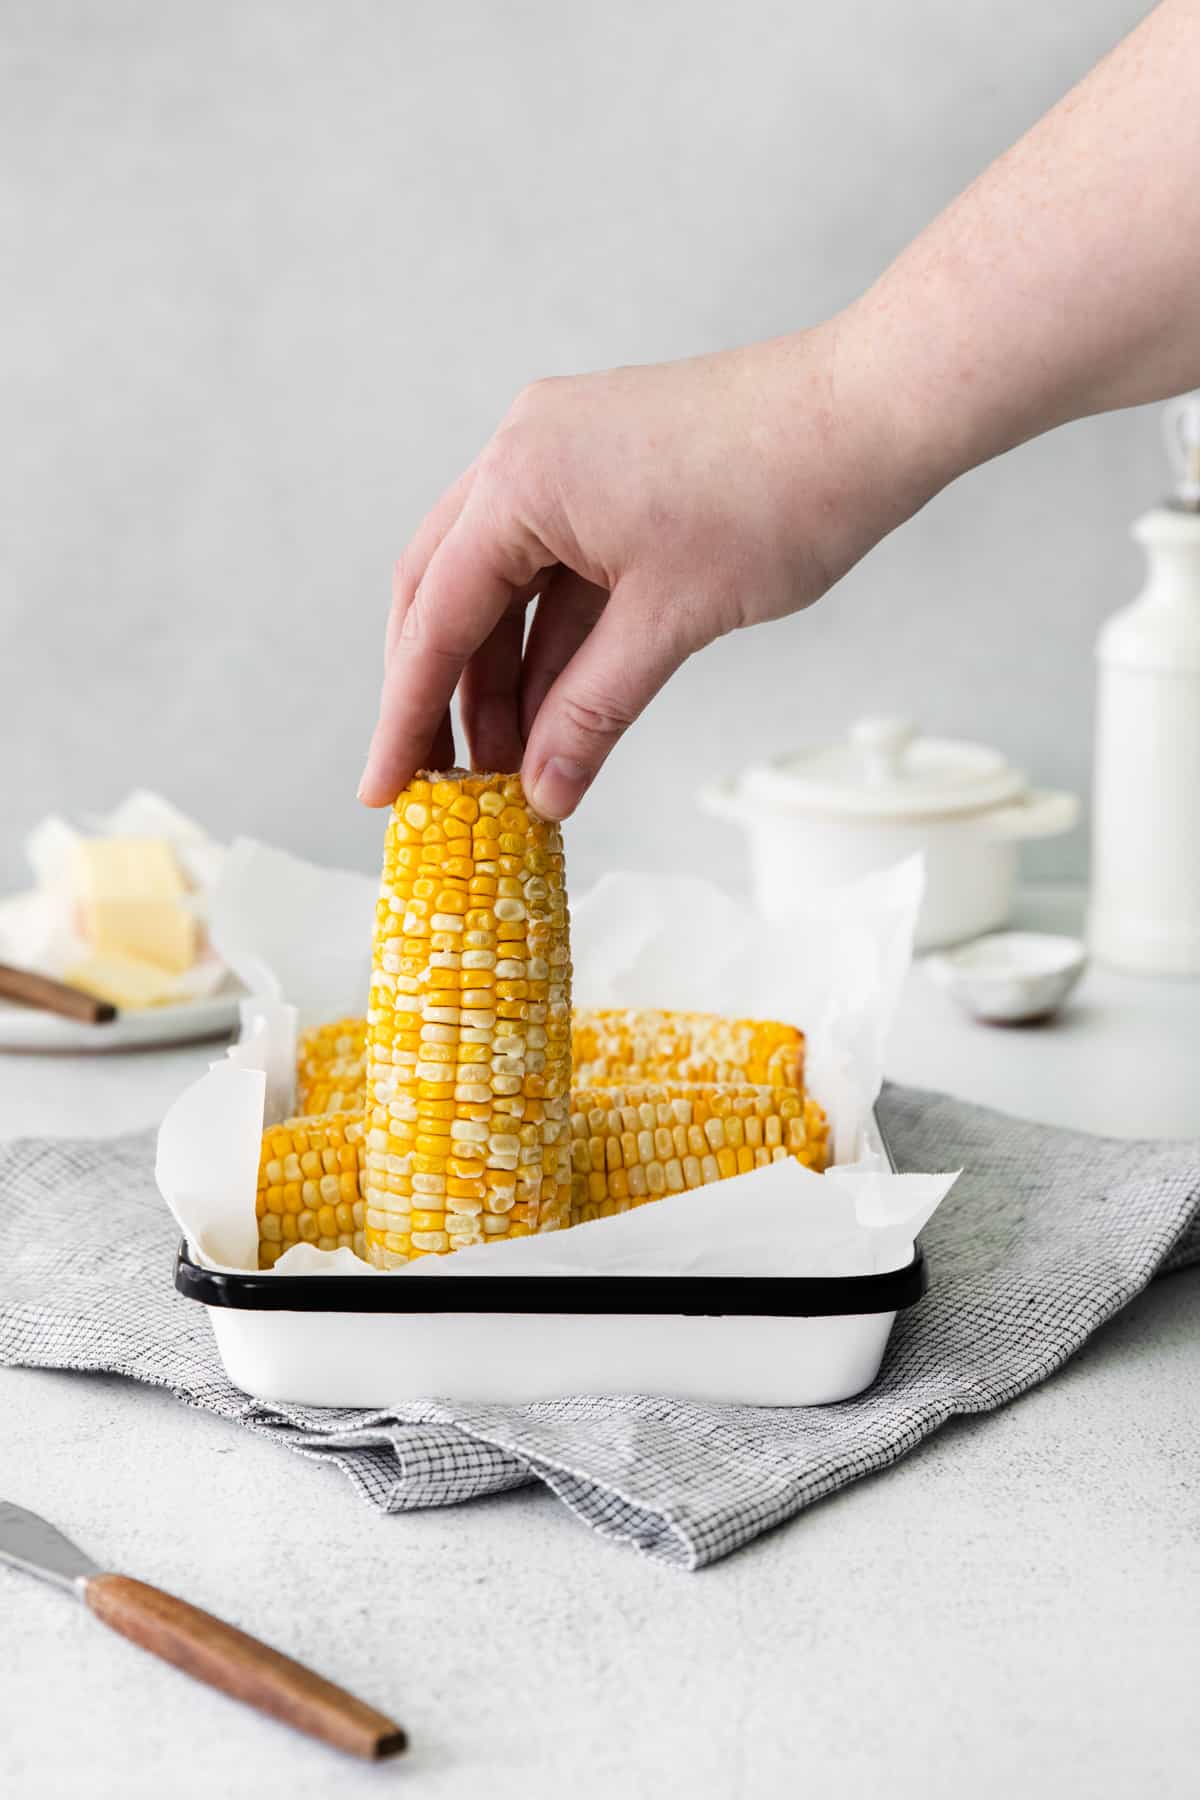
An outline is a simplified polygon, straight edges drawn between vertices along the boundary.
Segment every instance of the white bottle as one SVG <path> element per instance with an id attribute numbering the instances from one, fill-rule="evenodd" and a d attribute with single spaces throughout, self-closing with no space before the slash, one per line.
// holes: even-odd
<path id="1" fill-rule="evenodd" d="M 1112 617 L 1099 633 L 1090 943 L 1095 959 L 1119 969 L 1150 974 L 1200 974 L 1200 392 L 1169 403 L 1163 411 L 1168 447 L 1178 477 L 1173 497 L 1135 522 L 1132 536 L 1147 549 L 1148 580 L 1138 599 Z"/>

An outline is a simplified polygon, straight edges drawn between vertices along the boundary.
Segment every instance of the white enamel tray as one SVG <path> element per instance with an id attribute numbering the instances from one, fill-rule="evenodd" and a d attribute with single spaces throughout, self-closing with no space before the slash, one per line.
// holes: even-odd
<path id="1" fill-rule="evenodd" d="M 898 1312 L 919 1302 L 929 1279 L 919 1244 L 903 1267 L 870 1274 L 806 1277 L 526 1276 L 407 1278 L 224 1272 L 200 1266 L 185 1241 L 176 1257 L 175 1284 L 180 1293 L 206 1307 L 226 1374 L 238 1388 L 263 1400 L 304 1405 L 382 1409 L 410 1400 L 522 1403 L 584 1395 L 632 1393 L 720 1403 L 783 1406 L 830 1404 L 869 1388 L 878 1372 Z M 871 1119 L 869 1142 L 893 1164 L 877 1118 Z"/>
<path id="2" fill-rule="evenodd" d="M 859 1393 L 875 1379 L 898 1311 L 917 1302 L 926 1289 L 926 1267 L 919 1247 L 903 1269 L 868 1275 L 811 1278 L 523 1277 L 413 1279 L 222 1273 L 198 1267 L 184 1245 L 176 1262 L 178 1291 L 206 1306 L 226 1373 L 236 1386 L 261 1399 L 291 1404 L 382 1409 L 410 1400 L 523 1403 L 576 1396 L 633 1393 L 721 1403 L 782 1406 L 829 1404 Z"/>

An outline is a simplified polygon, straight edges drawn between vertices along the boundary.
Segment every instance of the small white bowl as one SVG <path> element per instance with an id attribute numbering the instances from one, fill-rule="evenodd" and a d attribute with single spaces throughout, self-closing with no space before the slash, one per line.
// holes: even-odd
<path id="1" fill-rule="evenodd" d="M 962 1007 L 980 1020 L 993 1023 L 1028 1022 L 1050 1017 L 1076 985 L 1086 965 L 1086 948 L 1080 940 L 1064 936 L 1022 932 L 997 932 L 924 959 L 922 966 L 932 979 L 947 990 Z"/>

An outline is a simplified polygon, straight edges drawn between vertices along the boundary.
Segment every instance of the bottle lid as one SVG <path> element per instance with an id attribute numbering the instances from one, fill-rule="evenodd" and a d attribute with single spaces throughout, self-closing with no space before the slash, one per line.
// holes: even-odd
<path id="1" fill-rule="evenodd" d="M 1163 408 L 1162 421 L 1167 453 L 1175 478 L 1172 492 L 1166 503 L 1171 510 L 1200 513 L 1200 392 L 1194 391 L 1170 400 Z"/>

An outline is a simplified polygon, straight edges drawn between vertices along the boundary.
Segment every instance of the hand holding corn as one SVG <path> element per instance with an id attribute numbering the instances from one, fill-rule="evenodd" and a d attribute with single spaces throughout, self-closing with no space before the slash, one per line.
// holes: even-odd
<path id="1" fill-rule="evenodd" d="M 428 758 L 450 758 L 445 708 L 457 683 L 470 747 L 480 766 L 522 767 L 528 794 L 541 815 L 562 819 L 572 811 L 619 737 L 689 654 L 731 629 L 801 610 L 831 586 L 871 547 L 958 475 L 1065 421 L 1174 395 L 1200 383 L 1194 297 L 1200 282 L 1200 148 L 1194 122 L 1200 15 L 1192 0 L 1165 0 L 1066 98 L 927 227 L 862 297 L 814 330 L 692 361 L 538 383 L 520 395 L 491 441 L 420 527 L 397 567 L 380 716 L 360 792 L 369 805 L 387 804 Z M 524 609 L 535 596 L 537 611 L 523 649 Z"/>

